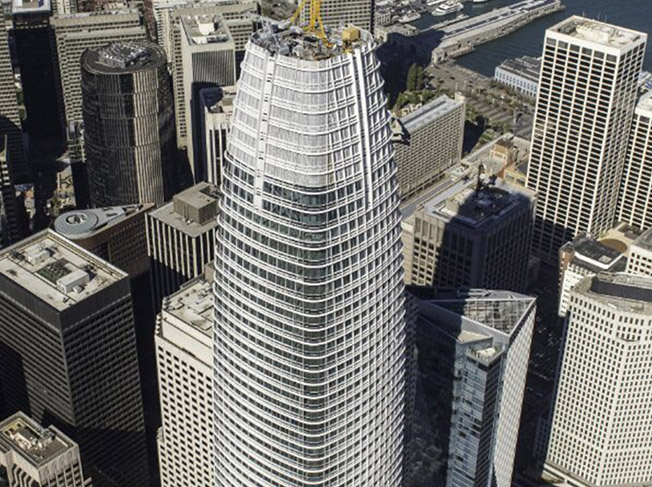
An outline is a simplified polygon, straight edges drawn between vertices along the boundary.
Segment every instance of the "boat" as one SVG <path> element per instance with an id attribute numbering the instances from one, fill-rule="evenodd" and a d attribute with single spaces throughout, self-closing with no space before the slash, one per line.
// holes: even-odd
<path id="1" fill-rule="evenodd" d="M 443 3 L 444 3 L 450 0 L 428 0 L 427 2 L 427 6 L 433 8 L 431 7 L 436 7 Z"/>
<path id="2" fill-rule="evenodd" d="M 472 0 L 473 3 L 485 3 L 491 0 Z"/>
<path id="3" fill-rule="evenodd" d="M 463 10 L 463 6 L 461 2 L 454 0 L 450 0 L 443 3 L 435 9 L 431 14 L 436 17 L 448 15 L 459 11 Z"/>
<path id="4" fill-rule="evenodd" d="M 415 11 L 412 11 L 407 13 L 400 17 L 398 21 L 401 23 L 409 23 L 417 20 L 421 18 L 421 15 Z"/>

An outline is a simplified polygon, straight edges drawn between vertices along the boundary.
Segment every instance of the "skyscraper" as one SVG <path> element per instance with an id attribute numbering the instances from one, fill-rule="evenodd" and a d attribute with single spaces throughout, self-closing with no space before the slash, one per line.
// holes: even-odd
<path id="1" fill-rule="evenodd" d="M 51 22 L 56 42 L 60 87 L 64 106 L 67 125 L 82 121 L 81 56 L 86 49 L 102 47 L 113 42 L 146 40 L 147 35 L 142 15 L 136 7 L 127 9 L 72 14 L 66 15 L 60 14 L 53 17 Z"/>
<path id="2" fill-rule="evenodd" d="M 200 134 L 202 142 L 200 145 L 204 179 L 211 184 L 220 185 L 228 134 L 230 130 L 230 121 L 233 111 L 233 102 L 236 91 L 236 87 L 226 87 L 222 88 L 207 88 L 200 91 L 200 104 L 202 113 Z"/>
<path id="3" fill-rule="evenodd" d="M 151 202 L 160 206 L 172 196 L 176 166 L 175 161 L 174 107 L 170 79 L 167 71 L 165 54 L 161 48 L 150 42 L 124 42 L 86 50 L 82 58 L 82 87 L 85 153 L 89 177 L 91 200 L 94 207 L 121 206 Z"/>
<path id="4" fill-rule="evenodd" d="M 652 475 L 652 327 L 652 278 L 622 274 L 603 273 L 584 279 L 571 290 L 565 343 L 545 470 L 552 476 L 575 486 L 599 487 L 620 485 L 637 486 L 649 485 Z"/>
<path id="5" fill-rule="evenodd" d="M 15 243 L 26 236 L 29 232 L 29 223 L 22 196 L 18 196 L 10 168 L 12 165 L 11 151 L 8 145 L 9 136 L 0 136 L 0 248 L 8 244 Z"/>
<path id="6" fill-rule="evenodd" d="M 420 198 L 418 205 L 412 205 L 403 211 L 403 221 L 404 263 L 406 271 L 406 283 L 423 286 L 498 289 L 522 292 L 526 286 L 536 197 L 531 191 L 507 183 L 499 179 L 482 182 L 472 173 L 456 179 L 451 175 Z"/>
<path id="7" fill-rule="evenodd" d="M 97 485 L 104 485 L 106 477 L 119 487 L 147 486 L 149 481 L 132 297 L 128 276 L 121 271 L 48 229 L 0 252 L 0 349 L 19 358 L 10 362 L 0 361 L 1 368 L 14 366 L 9 370 L 0 370 L 2 378 L 9 377 L 14 383 L 3 390 L 9 404 L 22 404 L 38 422 L 50 421 L 78 443 L 88 473 Z"/>
<path id="8" fill-rule="evenodd" d="M 13 177 L 25 177 L 28 173 L 27 159 L 22 137 L 21 123 L 18 108 L 17 96 L 6 28 L 4 22 L 0 22 L 0 137 L 8 136 L 8 140 L 6 146 L 11 154 L 12 164 L 10 169 Z"/>
<path id="9" fill-rule="evenodd" d="M 434 439 L 434 443 L 428 447 L 440 452 L 440 458 L 430 461 L 447 469 L 446 487 L 511 487 L 517 441 L 536 310 L 535 298 L 505 291 L 474 290 L 447 292 L 438 292 L 436 288 L 408 287 L 408 299 L 417 301 L 417 306 L 410 306 L 410 326 L 416 327 L 421 404 L 417 407 L 428 409 L 429 422 L 437 431 L 422 431 L 421 436 Z M 436 482 L 444 472 L 442 468 L 427 480 L 429 485 L 443 485 L 444 481 Z"/>
<path id="10" fill-rule="evenodd" d="M 618 220 L 645 230 L 652 227 L 652 195 L 650 191 L 652 184 L 652 92 L 649 92 L 640 99 L 635 109 L 634 119 L 631 129 L 628 151 L 620 191 L 618 210 Z"/>
<path id="11" fill-rule="evenodd" d="M 45 428 L 23 413 L 16 413 L 0 423 L 0 470 L 4 468 L 7 475 L 8 487 L 91 487 L 91 479 L 84 476 L 78 445 L 54 426 Z M 2 472 L 0 471 L 0 485 L 2 485 Z"/>
<path id="12" fill-rule="evenodd" d="M 155 342 L 161 406 L 162 425 L 158 434 L 158 446 L 161 481 L 162 487 L 214 487 L 213 453 L 214 449 L 213 410 L 213 310 L 212 272 L 210 277 L 202 275 L 183 286 L 179 291 L 165 299 L 157 323 Z"/>
<path id="13" fill-rule="evenodd" d="M 322 3 L 322 19 L 326 25 L 335 28 L 342 26 L 345 27 L 351 24 L 355 26 L 373 33 L 374 25 L 374 20 L 375 0 L 329 0 Z M 302 19 L 306 21 L 309 17 L 309 7 L 310 1 L 308 1 L 302 13 Z M 301 3 L 301 0 L 296 0 L 297 5 Z"/>
<path id="14" fill-rule="evenodd" d="M 175 58 L 174 81 L 176 116 L 178 131 L 178 144 L 187 148 L 188 158 L 195 182 L 205 180 L 201 159 L 201 111 L 199 91 L 204 88 L 235 85 L 236 73 L 235 45 L 222 14 L 182 15 L 178 23 L 181 58 Z"/>
<path id="15" fill-rule="evenodd" d="M 216 186 L 205 183 L 200 183 L 175 195 L 173 201 L 147 214 L 146 219 L 148 253 L 150 260 L 152 291 L 155 310 L 160 309 L 162 299 L 178 290 L 183 283 L 200 275 L 206 265 L 214 259 L 215 231 L 217 224 L 219 190 Z"/>
<path id="16" fill-rule="evenodd" d="M 13 0 L 12 14 L 17 58 L 19 63 L 27 120 L 27 130 L 30 136 L 41 138 L 61 137 L 63 127 L 59 109 L 59 100 L 56 93 L 55 58 L 51 43 L 51 29 L 50 25 L 51 5 L 51 0 Z"/>
<path id="17" fill-rule="evenodd" d="M 299 30 L 272 25 L 254 34 L 247 48 L 236 98 L 222 180 L 223 196 L 217 231 L 215 293 L 215 464 L 217 484 L 230 486 L 273 485 L 285 487 L 314 486 L 396 487 L 401 485 L 404 403 L 405 320 L 401 252 L 399 202 L 388 112 L 372 35 L 354 28 L 330 32 L 325 40 Z"/>
<path id="18" fill-rule="evenodd" d="M 556 262 L 559 248 L 582 231 L 598 237 L 610 228 L 616 216 L 618 193 L 627 151 L 628 131 L 635 104 L 637 87 L 647 38 L 645 34 L 574 16 L 548 29 L 546 33 L 541 74 L 534 123 L 530 161 L 528 168 L 527 186 L 537 191 L 539 198 L 534 235 L 533 252 L 549 263 Z"/>

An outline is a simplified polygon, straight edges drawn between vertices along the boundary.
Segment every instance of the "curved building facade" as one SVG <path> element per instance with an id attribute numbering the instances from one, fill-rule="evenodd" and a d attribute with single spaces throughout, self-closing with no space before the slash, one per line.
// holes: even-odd
<path id="1" fill-rule="evenodd" d="M 121 206 L 135 204 L 154 203 L 160 206 L 173 195 L 172 183 L 175 169 L 174 159 L 176 148 L 173 95 L 164 52 L 159 46 L 148 42 L 123 42 L 86 50 L 82 57 L 82 100 L 85 150 L 88 169 L 91 203 L 96 207 Z"/>
<path id="2" fill-rule="evenodd" d="M 255 33 L 246 48 L 223 169 L 223 197 L 217 235 L 215 286 L 215 453 L 216 485 L 223 487 L 277 486 L 288 487 L 398 487 L 402 480 L 405 326 L 398 190 L 386 101 L 371 34 L 352 29 L 332 34 L 329 44 L 316 40 L 296 28 Z"/>

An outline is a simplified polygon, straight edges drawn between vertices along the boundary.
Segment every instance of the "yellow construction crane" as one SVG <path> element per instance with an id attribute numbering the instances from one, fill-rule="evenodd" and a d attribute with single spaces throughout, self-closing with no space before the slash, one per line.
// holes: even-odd
<path id="1" fill-rule="evenodd" d="M 321 40 L 326 44 L 330 44 L 327 37 L 321 15 L 321 8 L 322 0 L 302 0 L 298 8 L 291 18 L 290 23 L 291 25 L 296 23 L 307 3 L 310 2 L 309 13 L 310 11 L 309 21 L 308 25 L 304 27 L 305 31 L 310 33 Z"/>

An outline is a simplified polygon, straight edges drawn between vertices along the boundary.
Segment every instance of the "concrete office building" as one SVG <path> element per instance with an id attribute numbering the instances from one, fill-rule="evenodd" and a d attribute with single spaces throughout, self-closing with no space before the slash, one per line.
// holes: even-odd
<path id="1" fill-rule="evenodd" d="M 149 480 L 131 289 L 126 274 L 48 229 L 4 250 L 0 255 L 0 349 L 20 358 L 13 363 L 15 369 L 4 372 L 15 382 L 3 391 L 7 403 L 20 406 L 39 422 L 52 421 L 79 444 L 86 472 L 98 486 L 106 484 L 128 487 L 149 485 Z"/>
<path id="2" fill-rule="evenodd" d="M 397 176 L 402 199 L 407 199 L 429 186 L 449 169 L 460 161 L 462 154 L 465 117 L 465 100 L 460 94 L 453 101 L 444 94 L 398 120 L 394 123 L 394 146 L 396 150 L 395 158 L 398 172 Z"/>
<path id="3" fill-rule="evenodd" d="M 407 284 L 441 287 L 461 287 L 509 290 L 523 292 L 527 283 L 528 265 L 536 199 L 531 191 L 511 185 L 499 179 L 483 182 L 473 177 L 463 177 L 456 180 L 452 178 L 447 179 L 432 189 L 429 197 L 425 197 L 409 214 L 404 211 L 403 229 L 404 261 Z"/>
<path id="4" fill-rule="evenodd" d="M 321 10 L 322 19 L 325 25 L 333 28 L 344 27 L 352 25 L 373 33 L 374 27 L 374 20 L 375 0 L 329 0 L 322 3 Z M 302 20 L 306 21 L 310 18 L 309 11 L 310 1 L 308 1 L 306 6 L 302 12 Z M 301 3 L 301 0 L 296 0 L 297 5 Z"/>
<path id="5" fill-rule="evenodd" d="M 142 15 L 138 8 L 125 8 L 120 10 L 111 10 L 63 15 L 55 15 L 51 21 L 56 43 L 61 94 L 65 111 L 65 119 L 68 124 L 82 122 L 81 56 L 86 49 L 96 49 L 114 42 L 146 40 L 147 34 Z"/>
<path id="6" fill-rule="evenodd" d="M 156 207 L 152 202 L 141 205 L 82 210 L 75 210 L 61 215 L 54 221 L 54 228 L 57 233 L 63 236 L 127 273 L 132 279 L 141 275 L 149 270 L 149 261 L 147 249 L 146 226 L 146 215 Z"/>
<path id="7" fill-rule="evenodd" d="M 434 435 L 423 435 L 434 440 L 430 446 L 442 452 L 440 469 L 434 473 L 436 478 L 420 480 L 430 481 L 429 485 L 443 485 L 443 471 L 447 465 L 446 487 L 511 487 L 517 441 L 536 310 L 535 298 L 504 291 L 473 290 L 442 293 L 432 288 L 414 288 L 408 287 L 408 300 L 417 300 L 417 305 L 411 308 L 417 316 L 410 316 L 411 325 L 416 327 L 418 358 L 418 370 L 421 386 L 419 408 L 427 408 L 432 427 L 438 428 Z"/>
<path id="8" fill-rule="evenodd" d="M 226 87 L 224 88 L 208 88 L 200 91 L 200 103 L 202 114 L 200 133 L 203 137 L 200 146 L 202 150 L 201 158 L 203 166 L 203 174 L 206 181 L 217 186 L 221 185 L 221 176 L 227 142 L 227 137 L 230 130 L 230 122 L 233 111 L 233 102 L 237 87 Z"/>
<path id="9" fill-rule="evenodd" d="M 161 409 L 162 425 L 158 433 L 158 451 L 162 487 L 214 487 L 213 454 L 214 449 L 213 406 L 213 314 L 212 272 L 207 276 L 202 275 L 184 285 L 179 291 L 165 299 L 158 319 L 155 338 Z"/>
<path id="10" fill-rule="evenodd" d="M 652 92 L 648 92 L 639 101 L 635 109 L 634 118 L 631 129 L 629 144 L 623 177 L 621 183 L 617 217 L 619 222 L 625 222 L 644 230 L 652 227 L 652 193 L 650 189 L 652 185 Z"/>
<path id="11" fill-rule="evenodd" d="M 153 296 L 155 309 L 160 309 L 163 298 L 177 291 L 181 285 L 201 274 L 206 264 L 214 259 L 215 251 L 215 231 L 217 222 L 219 191 L 216 186 L 206 183 L 200 183 L 175 195 L 173 201 L 147 214 L 146 220 L 148 252 L 150 263 Z"/>
<path id="12" fill-rule="evenodd" d="M 603 273 L 586 278 L 573 288 L 570 298 L 561 371 L 552 424 L 551 436 L 544 471 L 559 479 L 564 485 L 597 487 L 623 485 L 635 487 L 649 485 L 652 475 L 652 351 L 652 278 L 622 274 Z"/>
<path id="13" fill-rule="evenodd" d="M 536 98 L 538 90 L 538 85 L 541 68 L 541 59 L 528 56 L 524 56 L 520 58 L 506 60 L 495 68 L 494 80 L 527 96 L 532 98 Z"/>
<path id="14" fill-rule="evenodd" d="M 0 485 L 11 487 L 91 487 L 92 483 L 91 479 L 84 476 L 78 445 L 54 426 L 44 427 L 23 413 L 17 413 L 0 423 Z M 2 484 L 4 468 L 5 477 L 6 484 Z"/>
<path id="15" fill-rule="evenodd" d="M 223 197 L 217 230 L 215 294 L 214 371 L 215 462 L 216 484 L 247 487 L 254 485 L 342 487 L 396 487 L 402 484 L 402 460 L 404 417 L 405 330 L 399 204 L 389 118 L 372 35 L 354 28 L 330 33 L 328 44 L 293 28 L 273 27 L 256 32 L 248 45 L 238 88 L 222 178 Z"/>
<path id="16" fill-rule="evenodd" d="M 629 264 L 625 254 L 602 244 L 586 234 L 581 234 L 571 242 L 564 244 L 560 250 L 560 266 L 559 307 L 558 314 L 562 317 L 566 316 L 570 300 L 570 293 L 573 288 L 586 277 L 595 275 L 601 272 L 623 272 Z"/>
<path id="17" fill-rule="evenodd" d="M 13 0 L 12 16 L 16 55 L 19 64 L 25 104 L 27 121 L 27 131 L 30 136 L 46 139 L 52 137 L 61 137 L 63 128 L 59 108 L 59 101 L 56 90 L 56 79 L 54 62 L 56 58 L 51 43 L 51 30 L 50 26 L 51 0 Z"/>
<path id="18" fill-rule="evenodd" d="M 23 142 L 21 121 L 19 116 L 17 95 L 10 53 L 8 36 L 4 22 L 0 22 L 0 137 L 8 136 L 5 147 L 11 154 L 11 165 L 10 170 L 13 177 L 24 178 L 28 173 L 27 159 Z"/>
<path id="19" fill-rule="evenodd" d="M 258 3 L 254 1 L 233 0 L 229 1 L 211 0 L 154 0 L 152 4 L 156 25 L 157 41 L 164 49 L 171 63 L 174 59 L 175 45 L 178 41 L 175 32 L 180 17 L 184 15 L 220 14 L 224 17 L 236 47 L 237 65 L 242 59 L 245 47 L 254 29 L 254 18 L 258 11 Z"/>
<path id="20" fill-rule="evenodd" d="M 82 82 L 84 141 L 92 204 L 96 207 L 122 206 L 152 202 L 159 206 L 168 201 L 174 192 L 176 169 L 175 158 L 176 144 L 174 130 L 174 107 L 170 79 L 166 66 L 165 54 L 157 45 L 147 42 L 124 42 L 86 50 L 82 58 Z"/>
<path id="21" fill-rule="evenodd" d="M 10 169 L 12 161 L 8 142 L 9 136 L 0 136 L 0 248 L 4 247 L 17 242 L 29 234 L 29 224 L 22 196 L 17 192 Z"/>
<path id="22" fill-rule="evenodd" d="M 532 252 L 548 263 L 556 263 L 560 247 L 583 231 L 598 237 L 612 226 L 616 215 L 619 189 L 627 152 L 628 132 L 635 105 L 638 79 L 641 71 L 647 35 L 577 16 L 574 16 L 546 30 L 541 77 L 534 120 L 530 162 L 528 168 L 527 185 L 539 194 Z"/>
<path id="23" fill-rule="evenodd" d="M 235 85 L 236 78 L 235 61 L 235 45 L 222 14 L 202 14 L 200 15 L 184 15 L 180 17 L 178 26 L 180 30 L 181 58 L 175 57 L 173 64 L 173 76 L 176 112 L 177 134 L 177 142 L 180 147 L 186 147 L 188 158 L 195 182 L 205 180 L 201 158 L 201 109 L 199 91 L 204 88 Z"/>

